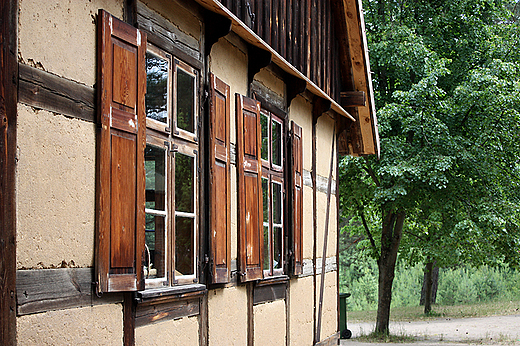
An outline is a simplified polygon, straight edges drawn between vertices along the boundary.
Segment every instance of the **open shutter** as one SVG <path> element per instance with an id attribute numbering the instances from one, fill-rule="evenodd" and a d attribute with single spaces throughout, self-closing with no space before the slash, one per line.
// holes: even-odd
<path id="1" fill-rule="evenodd" d="M 230 281 L 231 261 L 231 225 L 230 208 L 231 204 L 230 167 L 230 95 L 229 86 L 212 74 L 210 74 L 210 185 L 210 251 L 212 283 L 226 283 Z"/>
<path id="2" fill-rule="evenodd" d="M 145 218 L 144 214 L 145 194 L 144 150 L 145 144 L 145 104 L 146 80 L 145 63 L 146 37 L 133 27 L 100 10 L 98 16 L 99 25 L 98 29 L 98 125 L 97 186 L 96 269 L 97 291 L 102 292 L 133 291 L 144 288 L 141 261 L 144 248 Z"/>
<path id="3" fill-rule="evenodd" d="M 302 142 L 302 128 L 293 122 L 291 122 L 291 173 L 292 187 L 291 191 L 292 199 L 292 239 L 293 269 L 292 275 L 298 275 L 302 273 L 303 254 L 302 243 L 302 238 L 303 232 L 302 228 L 303 206 L 303 165 Z"/>
<path id="4" fill-rule="evenodd" d="M 239 242 L 239 268 L 241 275 L 241 281 L 249 281 L 263 278 L 263 239 L 261 169 L 261 139 L 260 116 L 260 103 L 255 100 L 237 94 L 236 98 L 237 120 L 237 156 L 236 163 L 238 175 L 238 202 L 239 226 L 238 234 Z"/>

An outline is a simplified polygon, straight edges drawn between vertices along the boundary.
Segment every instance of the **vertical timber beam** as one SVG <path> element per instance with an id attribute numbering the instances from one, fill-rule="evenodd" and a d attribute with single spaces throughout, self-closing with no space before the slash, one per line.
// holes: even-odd
<path id="1" fill-rule="evenodd" d="M 332 107 L 330 101 L 324 99 L 316 96 L 313 101 L 313 108 L 312 113 L 313 117 L 312 128 L 312 178 L 313 200 L 313 295 L 314 299 L 313 310 L 313 334 L 314 344 L 316 343 L 317 319 L 317 297 L 316 293 L 317 283 L 317 270 L 316 266 L 317 260 L 317 188 L 316 184 L 317 174 L 317 129 L 316 127 L 319 116 L 320 117 Z"/>
<path id="2" fill-rule="evenodd" d="M 17 55 L 18 51 L 17 42 L 18 0 L 1 0 L 0 5 L 0 149 L 0 345 L 16 345 L 16 339 L 16 220 L 15 171 L 17 124 L 17 110 L 18 70 Z"/>

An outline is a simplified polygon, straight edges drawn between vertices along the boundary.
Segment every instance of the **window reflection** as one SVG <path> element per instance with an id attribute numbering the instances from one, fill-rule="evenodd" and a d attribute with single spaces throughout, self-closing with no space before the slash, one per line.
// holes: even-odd
<path id="1" fill-rule="evenodd" d="M 175 195 L 176 211 L 189 212 L 194 212 L 194 157 L 186 155 L 180 153 L 176 153 L 175 158 Z"/>
<path id="2" fill-rule="evenodd" d="M 189 217 L 181 217 L 177 216 L 175 220 L 175 276 L 184 275 L 194 275 L 194 255 L 195 251 L 194 246 L 194 219 Z"/>
<path id="3" fill-rule="evenodd" d="M 147 52 L 146 55 L 147 90 L 145 97 L 146 105 L 146 115 L 150 118 L 167 124 L 168 117 L 167 106 L 169 61 L 163 58 L 149 52 Z"/>
<path id="4" fill-rule="evenodd" d="M 194 108 L 195 77 L 191 75 L 179 68 L 177 70 L 177 84 L 176 88 L 177 92 L 177 127 L 191 133 L 195 133 Z"/>

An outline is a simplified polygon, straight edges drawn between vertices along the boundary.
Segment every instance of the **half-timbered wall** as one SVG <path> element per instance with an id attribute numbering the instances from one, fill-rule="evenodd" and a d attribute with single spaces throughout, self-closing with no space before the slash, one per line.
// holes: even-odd
<path id="1" fill-rule="evenodd" d="M 334 28 L 334 15 L 331 1 L 319 0 L 218 0 L 225 6 L 292 65 L 309 78 L 335 100 L 339 100 L 340 86 L 340 69 L 338 56 L 339 50 L 337 37 Z"/>

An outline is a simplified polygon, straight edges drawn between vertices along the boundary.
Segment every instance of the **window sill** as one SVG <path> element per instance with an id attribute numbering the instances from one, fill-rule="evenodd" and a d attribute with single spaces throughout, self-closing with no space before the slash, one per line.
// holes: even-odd
<path id="1" fill-rule="evenodd" d="M 181 285 L 169 287 L 148 289 L 143 291 L 138 291 L 135 298 L 138 303 L 161 301 L 177 300 L 189 297 L 202 296 L 206 290 L 206 286 L 202 284 L 190 284 L 188 285 Z"/>
<path id="2" fill-rule="evenodd" d="M 282 284 L 286 284 L 289 280 L 289 276 L 285 275 L 277 275 L 279 276 L 274 276 L 265 278 L 257 281 L 255 286 L 257 287 L 269 285 Z"/>

